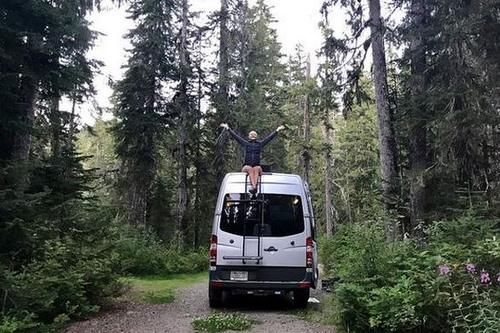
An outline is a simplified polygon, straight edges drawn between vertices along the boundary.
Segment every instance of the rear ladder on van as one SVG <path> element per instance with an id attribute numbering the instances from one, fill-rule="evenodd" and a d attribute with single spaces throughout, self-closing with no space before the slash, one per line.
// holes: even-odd
<path id="1" fill-rule="evenodd" d="M 245 215 L 243 227 L 242 254 L 241 256 L 224 256 L 224 260 L 241 260 L 244 265 L 248 261 L 256 261 L 258 265 L 263 257 L 261 251 L 261 241 L 264 223 L 264 206 L 266 202 L 262 192 L 261 179 L 261 175 L 259 175 L 258 182 L 258 195 L 254 200 L 251 196 L 249 199 L 229 200 L 226 202 L 229 202 L 243 205 L 243 211 Z M 248 236 L 247 223 L 251 221 L 257 222 L 257 255 L 246 255 L 246 241 Z M 249 177 L 246 173 L 245 182 L 245 189 L 244 191 L 245 195 L 248 193 Z M 254 207 L 257 208 L 257 217 L 249 217 L 248 214 Z M 251 237 L 256 237 L 252 235 Z M 259 215 L 260 212 L 260 219 Z"/>

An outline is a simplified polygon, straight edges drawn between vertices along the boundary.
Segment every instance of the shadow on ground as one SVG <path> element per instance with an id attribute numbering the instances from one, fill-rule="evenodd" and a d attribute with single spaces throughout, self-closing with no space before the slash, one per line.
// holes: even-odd
<path id="1" fill-rule="evenodd" d="M 238 311 L 249 311 L 254 312 L 263 311 L 281 311 L 294 310 L 298 309 L 294 305 L 291 296 L 287 295 L 274 295 L 270 296 L 250 295 L 225 295 L 224 298 L 223 309 Z"/>

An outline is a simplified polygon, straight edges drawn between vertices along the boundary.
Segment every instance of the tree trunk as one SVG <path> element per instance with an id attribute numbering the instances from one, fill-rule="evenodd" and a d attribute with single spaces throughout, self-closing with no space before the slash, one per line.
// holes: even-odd
<path id="1" fill-rule="evenodd" d="M 247 86 L 249 60 L 250 44 L 249 46 L 250 41 L 248 21 L 249 9 L 247 0 L 240 0 L 237 5 L 241 7 L 241 12 L 239 18 L 239 27 L 241 35 L 240 37 L 241 39 L 240 51 L 239 68 L 241 79 L 238 85 L 239 90 L 241 95 L 246 94 L 248 85 Z"/>
<path id="2" fill-rule="evenodd" d="M 219 73 L 218 84 L 218 90 L 216 96 L 215 102 L 217 113 L 216 119 L 220 122 L 227 122 L 229 114 L 229 106 L 228 93 L 229 79 L 228 75 L 229 67 L 229 54 L 228 45 L 230 36 L 228 26 L 229 13 L 228 8 L 228 0 L 221 0 L 220 18 L 219 57 L 218 69 Z M 216 148 L 215 155 L 216 179 L 218 188 L 222 182 L 227 170 L 225 155 L 229 137 L 223 134 L 220 139 Z"/>
<path id="3" fill-rule="evenodd" d="M 310 181 L 310 163 L 311 157 L 309 149 L 310 147 L 310 98 L 309 92 L 304 96 L 303 105 L 303 134 L 304 144 L 302 154 L 301 154 L 303 178 L 308 184 Z M 310 57 L 308 55 L 306 66 L 306 79 L 305 83 L 307 84 L 311 77 L 310 69 L 311 69 Z"/>
<path id="4" fill-rule="evenodd" d="M 397 149 L 391 113 L 389 105 L 386 64 L 383 35 L 383 25 L 380 13 L 380 0 L 369 0 L 371 37 L 376 104 L 378 116 L 380 161 L 384 202 L 388 212 L 393 211 L 397 203 L 399 183 L 397 171 Z"/>
<path id="5" fill-rule="evenodd" d="M 413 27 L 414 32 L 411 38 L 409 47 L 411 60 L 411 76 L 412 114 L 410 118 L 409 145 L 409 164 L 410 170 L 409 174 L 410 186 L 410 228 L 409 232 L 420 238 L 424 236 L 422 228 L 425 205 L 425 187 L 424 174 L 426 167 L 427 143 L 427 133 L 425 115 L 425 107 L 422 102 L 425 84 L 425 70 L 426 68 L 424 39 L 422 35 L 425 16 L 424 0 L 413 0 L 411 4 L 411 16 L 414 22 Z"/>
<path id="6" fill-rule="evenodd" d="M 29 75 L 24 75 L 21 80 L 20 96 L 18 121 L 20 122 L 20 129 L 16 131 L 13 142 L 12 155 L 12 160 L 27 161 L 29 157 L 29 152 L 31 148 L 32 138 L 32 128 L 34 123 L 35 111 L 35 106 L 37 95 L 37 84 L 36 79 Z"/>
<path id="7" fill-rule="evenodd" d="M 196 129 L 197 129 L 195 158 L 196 162 L 194 197 L 194 203 L 193 226 L 194 230 L 193 239 L 193 245 L 196 250 L 200 245 L 201 221 L 202 217 L 201 212 L 201 188 L 202 174 L 201 169 L 202 165 L 201 156 L 201 126 L 202 114 L 201 105 L 203 97 L 203 91 L 201 60 L 202 62 L 201 56 L 198 60 L 197 69 L 198 74 L 197 91 L 197 114 Z M 200 55 L 202 54 L 201 45 L 201 37 L 198 51 Z"/>
<path id="8" fill-rule="evenodd" d="M 179 54 L 180 58 L 180 88 L 178 106 L 180 109 L 180 125 L 178 130 L 179 140 L 178 180 L 177 224 L 179 235 L 179 245 L 183 245 L 187 238 L 188 228 L 186 215 L 188 208 L 188 188 L 187 171 L 188 167 L 187 154 L 188 132 L 188 120 L 190 108 L 188 94 L 188 76 L 189 70 L 187 48 L 188 5 L 187 0 L 182 0 L 182 19 L 181 38 Z"/>
<path id="9" fill-rule="evenodd" d="M 61 142 L 62 126 L 63 128 L 62 121 L 59 106 L 60 98 L 58 94 L 56 94 L 50 98 L 49 106 L 50 112 L 49 110 L 50 127 L 52 132 L 51 139 L 51 152 L 53 157 L 59 157 L 61 153 Z"/>
<path id="10" fill-rule="evenodd" d="M 332 128 L 329 117 L 331 116 L 329 110 L 326 110 L 324 115 L 323 128 L 325 140 L 324 154 L 325 164 L 324 178 L 325 204 L 325 211 L 326 233 L 328 237 L 332 236 L 335 230 L 333 215 L 334 207 L 333 208 L 332 189 L 332 158 L 331 154 L 332 138 L 331 131 L 332 133 Z"/>
<path id="11" fill-rule="evenodd" d="M 128 189 L 127 193 L 128 197 L 127 199 L 129 208 L 127 213 L 127 218 L 128 222 L 132 225 L 136 225 L 145 226 L 146 222 L 147 204 L 145 199 L 147 194 L 143 185 L 138 182 L 133 182 Z"/>
<path id="12" fill-rule="evenodd" d="M 20 130 L 17 130 L 14 136 L 11 156 L 13 160 L 24 161 L 28 160 L 32 142 L 32 129 L 34 124 L 36 103 L 38 92 L 38 79 L 35 75 L 36 71 L 32 69 L 39 64 L 28 64 L 24 70 L 20 78 L 19 111 L 18 120 L 20 124 Z M 27 44 L 31 52 L 39 52 L 42 41 L 40 35 L 27 36 Z M 28 175 L 24 175 L 19 183 L 22 184 L 26 184 Z"/>
<path id="13" fill-rule="evenodd" d="M 76 113 L 76 108 L 77 98 L 76 93 L 72 93 L 72 104 L 70 117 L 69 122 L 68 138 L 67 139 L 66 146 L 67 146 L 69 150 L 73 145 L 73 141 L 75 133 L 76 127 L 76 123 L 75 119 Z"/>

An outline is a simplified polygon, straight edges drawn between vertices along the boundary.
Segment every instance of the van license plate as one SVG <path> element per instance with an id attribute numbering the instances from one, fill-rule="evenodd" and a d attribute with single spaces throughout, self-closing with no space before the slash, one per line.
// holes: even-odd
<path id="1" fill-rule="evenodd" d="M 247 281 L 248 279 L 248 272 L 246 271 L 231 271 L 230 274 L 230 280 L 239 281 Z"/>

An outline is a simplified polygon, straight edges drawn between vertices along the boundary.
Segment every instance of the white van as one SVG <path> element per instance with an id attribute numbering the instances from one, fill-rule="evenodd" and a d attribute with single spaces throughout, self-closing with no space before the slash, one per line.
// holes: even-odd
<path id="1" fill-rule="evenodd" d="M 246 173 L 229 173 L 225 177 L 220 189 L 213 222 L 210 251 L 209 303 L 211 307 L 222 306 L 223 293 L 264 294 L 284 294 L 292 291 L 295 306 L 306 307 L 309 296 L 310 288 L 315 288 L 318 280 L 317 257 L 317 247 L 315 239 L 315 225 L 308 185 L 298 175 L 275 173 L 263 173 L 259 180 L 257 195 L 252 197 L 248 192 L 250 184 Z"/>

